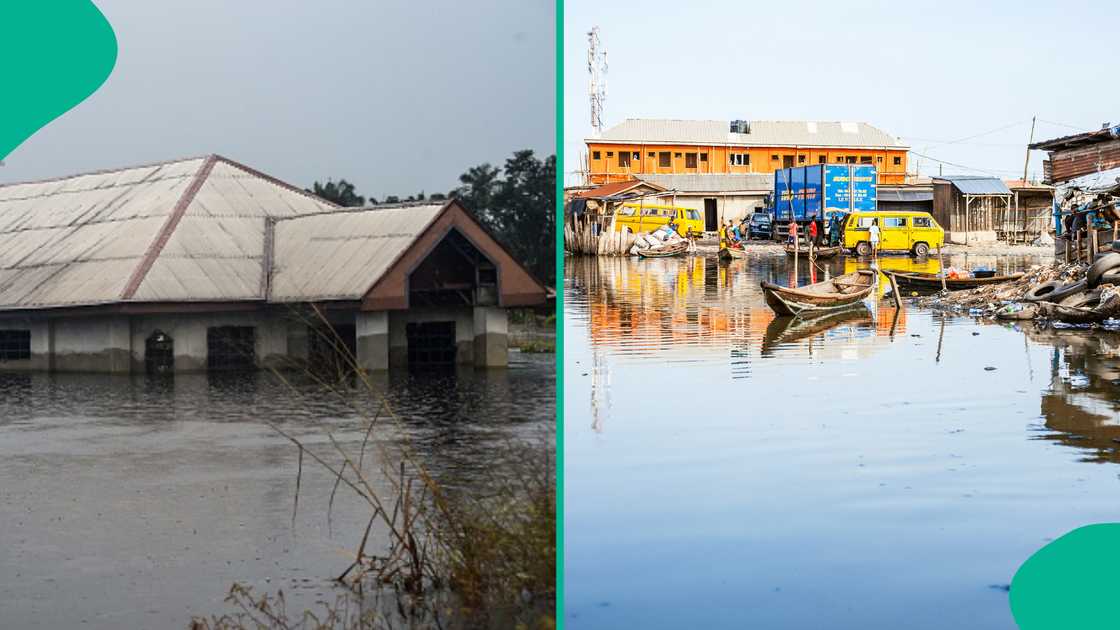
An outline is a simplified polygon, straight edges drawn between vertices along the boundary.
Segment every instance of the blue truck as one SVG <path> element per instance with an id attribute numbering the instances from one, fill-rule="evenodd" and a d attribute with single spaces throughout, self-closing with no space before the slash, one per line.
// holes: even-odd
<path id="1" fill-rule="evenodd" d="M 874 165 L 840 164 L 818 164 L 807 166 L 781 169 L 774 172 L 774 192 L 771 199 L 772 211 L 778 225 L 787 224 L 791 216 L 800 223 L 808 221 L 811 216 L 821 219 L 826 226 L 833 213 L 846 213 L 877 210 L 877 173 Z"/>

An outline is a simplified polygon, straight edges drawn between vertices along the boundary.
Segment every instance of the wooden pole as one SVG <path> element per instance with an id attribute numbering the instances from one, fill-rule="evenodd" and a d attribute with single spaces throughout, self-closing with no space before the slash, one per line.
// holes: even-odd
<path id="1" fill-rule="evenodd" d="M 902 305 L 901 298 L 895 275 L 892 273 L 887 273 L 892 289 L 892 294 L 894 303 L 897 309 L 901 309 Z M 893 335 L 893 325 L 892 327 L 892 337 Z M 897 311 L 896 313 L 896 319 L 897 317 Z"/>
<path id="2" fill-rule="evenodd" d="M 1028 143 L 1028 147 L 1026 150 L 1026 154 L 1023 175 L 1023 185 L 1026 185 L 1030 155 L 1030 150 L 1029 146 L 1033 143 L 1033 136 L 1035 128 L 1036 117 L 1032 116 L 1032 124 Z"/>
<path id="3" fill-rule="evenodd" d="M 799 285 L 798 278 L 799 267 L 798 262 L 799 236 L 799 231 L 795 229 L 794 232 L 794 238 L 793 242 L 794 246 L 794 264 L 793 287 L 795 288 Z"/>
<path id="4" fill-rule="evenodd" d="M 945 268 L 943 259 L 942 254 L 942 248 L 940 244 L 937 249 L 939 263 L 941 270 L 941 276 L 942 292 L 947 293 L 946 277 L 947 271 Z"/>

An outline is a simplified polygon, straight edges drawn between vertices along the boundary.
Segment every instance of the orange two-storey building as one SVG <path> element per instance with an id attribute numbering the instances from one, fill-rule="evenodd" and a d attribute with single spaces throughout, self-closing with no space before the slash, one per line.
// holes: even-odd
<path id="1" fill-rule="evenodd" d="M 591 183 L 602 184 L 628 180 L 644 174 L 769 173 L 781 168 L 822 163 L 872 164 L 878 168 L 879 184 L 903 184 L 905 180 L 908 148 L 878 128 L 858 122 L 740 121 L 628 119 L 604 132 L 601 137 L 587 139 L 587 166 Z"/>

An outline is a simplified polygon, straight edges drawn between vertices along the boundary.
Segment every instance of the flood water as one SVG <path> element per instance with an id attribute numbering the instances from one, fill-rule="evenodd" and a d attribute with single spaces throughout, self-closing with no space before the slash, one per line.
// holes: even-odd
<path id="1" fill-rule="evenodd" d="M 569 258 L 565 266 L 565 482 L 566 618 L 569 628 L 689 628 L 1012 629 L 1007 588 L 1018 565 L 1048 541 L 1084 524 L 1120 520 L 1120 333 L 1034 329 L 1034 325 L 1002 326 L 964 316 L 948 317 L 908 305 L 899 312 L 884 298 L 863 311 L 816 322 L 774 321 L 758 287 L 760 279 L 788 285 L 792 267 L 783 254 L 763 253 L 722 265 L 711 257 L 650 260 Z M 1038 261 L 1027 258 L 957 258 L 945 264 L 1016 271 Z M 936 271 L 938 262 L 885 257 L 882 266 Z M 867 265 L 842 258 L 826 265 L 829 275 Z M 809 279 L 803 260 L 799 282 Z"/>
<path id="2" fill-rule="evenodd" d="M 221 603 L 233 581 L 252 585 L 257 593 L 285 591 L 289 612 L 297 613 L 321 600 L 333 602 L 338 594 L 329 581 L 349 565 L 370 513 L 341 488 L 328 529 L 327 506 L 333 478 L 305 458 L 297 519 L 292 523 L 298 450 L 264 423 L 273 422 L 319 451 L 329 455 L 328 431 L 355 454 L 376 404 L 366 390 L 337 397 L 305 381 L 290 389 L 267 372 L 244 375 L 177 376 L 170 380 L 86 375 L 0 375 L 0 628 L 183 628 L 193 616 L 231 611 Z M 513 353 L 508 370 L 463 370 L 450 375 L 395 375 L 374 382 L 385 391 L 401 423 L 384 422 L 372 435 L 378 445 L 397 446 L 407 443 L 438 480 L 449 486 L 468 486 L 488 472 L 488 452 L 513 440 L 546 438 L 555 428 L 555 356 Z M 381 463 L 376 445 L 367 452 L 367 469 L 377 471 Z"/>

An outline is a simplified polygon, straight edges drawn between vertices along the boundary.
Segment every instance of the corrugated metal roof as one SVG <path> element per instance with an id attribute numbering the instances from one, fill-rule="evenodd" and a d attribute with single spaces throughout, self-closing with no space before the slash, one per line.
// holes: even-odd
<path id="1" fill-rule="evenodd" d="M 997 177 L 981 176 L 951 175 L 953 176 L 939 176 L 934 179 L 951 182 L 961 193 L 971 195 L 1010 195 L 1011 192 L 1003 181 Z"/>
<path id="2" fill-rule="evenodd" d="M 727 193 L 738 192 L 748 192 L 754 194 L 762 194 L 773 191 L 773 173 L 749 173 L 747 174 L 654 174 L 638 175 L 640 179 L 660 186 L 668 190 L 676 190 L 682 192 Z"/>
<path id="3" fill-rule="evenodd" d="M 285 217 L 337 209 L 334 205 L 223 157 L 209 156 L 43 181 L 0 186 L 0 310 L 28 309 L 136 301 L 179 301 L 264 299 L 261 288 L 265 217 Z M 131 282 L 139 283 L 131 296 Z"/>
<path id="4" fill-rule="evenodd" d="M 729 121 L 703 120 L 628 119 L 605 131 L 600 138 L 588 138 L 589 142 L 599 141 L 616 142 L 751 146 L 808 146 L 882 148 L 903 149 L 908 148 L 882 130 L 863 122 L 751 121 L 749 133 L 731 133 Z"/>
<path id="5" fill-rule="evenodd" d="M 360 300 L 392 264 L 426 229 L 446 205 L 440 204 L 338 211 L 276 221 L 274 236 L 275 249 L 271 285 L 270 302 L 292 302 L 326 300 Z"/>
<path id="6" fill-rule="evenodd" d="M 877 191 L 877 202 L 900 202 L 909 203 L 931 201 L 933 200 L 933 192 L 930 190 L 904 190 L 880 187 Z"/>

